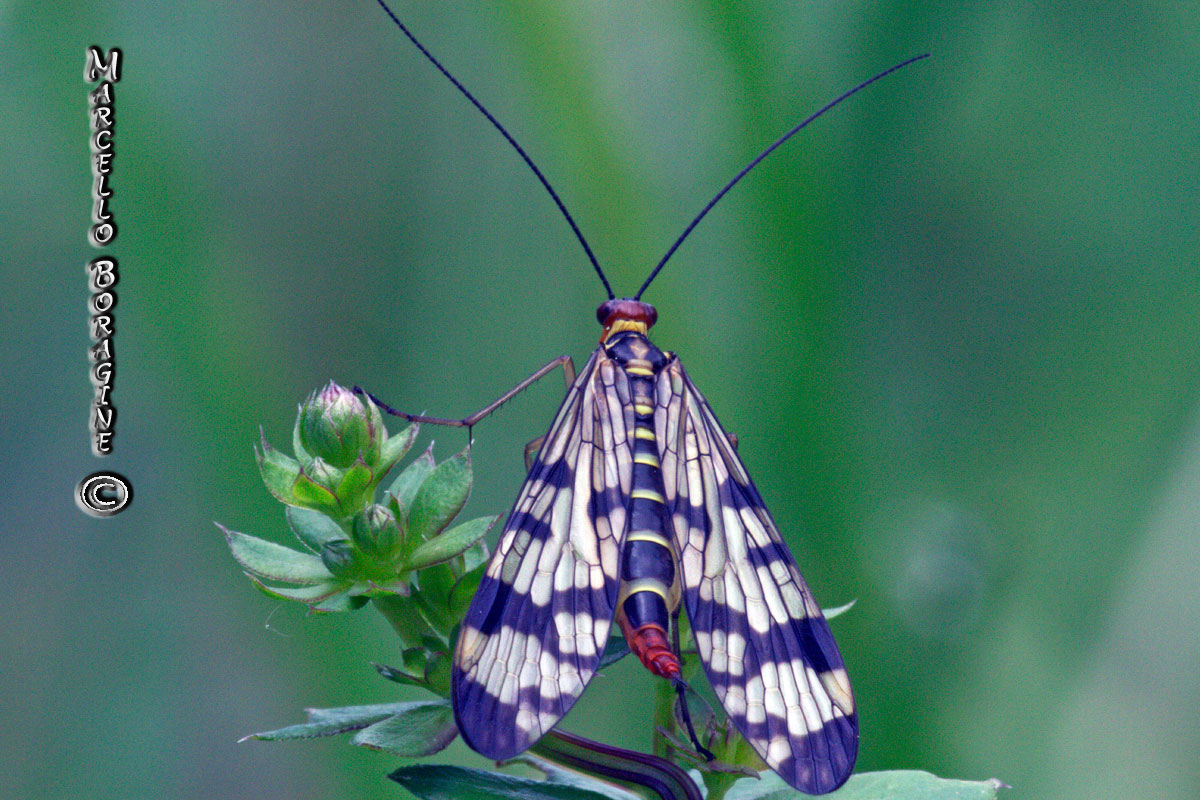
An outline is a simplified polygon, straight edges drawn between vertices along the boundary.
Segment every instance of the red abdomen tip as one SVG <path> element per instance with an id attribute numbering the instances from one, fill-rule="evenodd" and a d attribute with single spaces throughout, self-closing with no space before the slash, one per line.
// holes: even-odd
<path id="1" fill-rule="evenodd" d="M 631 651 L 637 656 L 649 671 L 658 676 L 668 679 L 678 677 L 680 673 L 679 660 L 666 640 L 666 633 L 659 625 L 647 624 L 632 632 L 632 636 L 627 636 Z"/>

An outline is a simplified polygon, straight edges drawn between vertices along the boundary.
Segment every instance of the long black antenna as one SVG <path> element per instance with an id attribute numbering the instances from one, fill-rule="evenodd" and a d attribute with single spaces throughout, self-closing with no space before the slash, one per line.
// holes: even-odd
<path id="1" fill-rule="evenodd" d="M 501 134 L 516 151 L 536 176 L 553 199 L 579 241 L 603 284 L 611 300 L 615 297 L 610 285 L 590 247 L 572 216 L 545 176 L 522 147 L 516 141 L 505 128 L 416 38 L 398 18 L 383 0 L 376 0 L 395 24 L 418 49 L 486 118 Z"/>
<path id="2" fill-rule="evenodd" d="M 878 80 L 916 61 L 926 58 L 930 54 L 926 53 L 908 59 L 877 74 L 837 97 L 809 116 L 778 139 L 757 156 L 728 182 L 704 207 L 672 245 L 639 289 L 634 299 L 638 300 L 662 269 L 665 264 L 698 224 L 723 196 L 749 172 L 777 148 L 806 126 L 843 101 Z"/>

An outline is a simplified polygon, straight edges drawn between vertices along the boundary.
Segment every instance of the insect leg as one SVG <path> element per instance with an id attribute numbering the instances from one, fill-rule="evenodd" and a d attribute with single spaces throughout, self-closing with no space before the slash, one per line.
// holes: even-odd
<path id="1" fill-rule="evenodd" d="M 413 422 L 456 427 L 467 427 L 469 434 L 472 427 L 515 396 L 546 375 L 558 368 L 562 367 L 568 388 L 574 382 L 576 375 L 573 361 L 569 355 L 563 355 L 554 359 L 482 409 L 467 417 L 460 419 L 450 419 L 405 413 L 394 408 L 360 387 L 354 386 L 354 393 L 368 397 L 382 410 L 390 414 Z"/>
<path id="2" fill-rule="evenodd" d="M 715 760 L 715 754 L 702 746 L 694 729 L 687 703 L 686 692 L 691 690 L 689 685 L 679 677 L 674 677 L 671 682 L 676 692 L 681 714 L 691 740 L 698 753 L 704 756 L 708 762 Z M 679 621 L 680 608 L 678 605 L 671 614 L 672 620 L 673 644 L 676 656 L 682 661 L 683 657 L 680 644 Z"/>
<path id="3" fill-rule="evenodd" d="M 534 462 L 534 456 L 545 442 L 546 436 L 542 435 L 533 440 L 526 445 L 524 449 L 524 460 L 527 472 L 531 470 Z"/>
<path id="4" fill-rule="evenodd" d="M 726 432 L 726 435 L 732 447 L 736 451 L 738 447 L 738 438 L 736 434 Z"/>

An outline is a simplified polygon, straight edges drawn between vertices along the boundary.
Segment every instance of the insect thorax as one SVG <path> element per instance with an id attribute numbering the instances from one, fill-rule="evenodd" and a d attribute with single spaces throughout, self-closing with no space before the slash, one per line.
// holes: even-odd
<path id="1" fill-rule="evenodd" d="M 668 356 L 650 341 L 644 334 L 634 331 L 621 331 L 611 335 L 604 343 L 606 354 L 632 376 L 652 377 L 658 374 L 668 363 Z"/>

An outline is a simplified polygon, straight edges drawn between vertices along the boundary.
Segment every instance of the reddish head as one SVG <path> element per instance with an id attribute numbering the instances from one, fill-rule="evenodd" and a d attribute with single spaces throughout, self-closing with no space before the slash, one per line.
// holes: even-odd
<path id="1" fill-rule="evenodd" d="M 612 335 L 621 331 L 630 330 L 645 334 L 657 319 L 657 311 L 652 305 L 633 299 L 621 298 L 607 300 L 599 306 L 596 313 L 598 320 L 604 329 L 601 340 L 605 341 Z"/>

